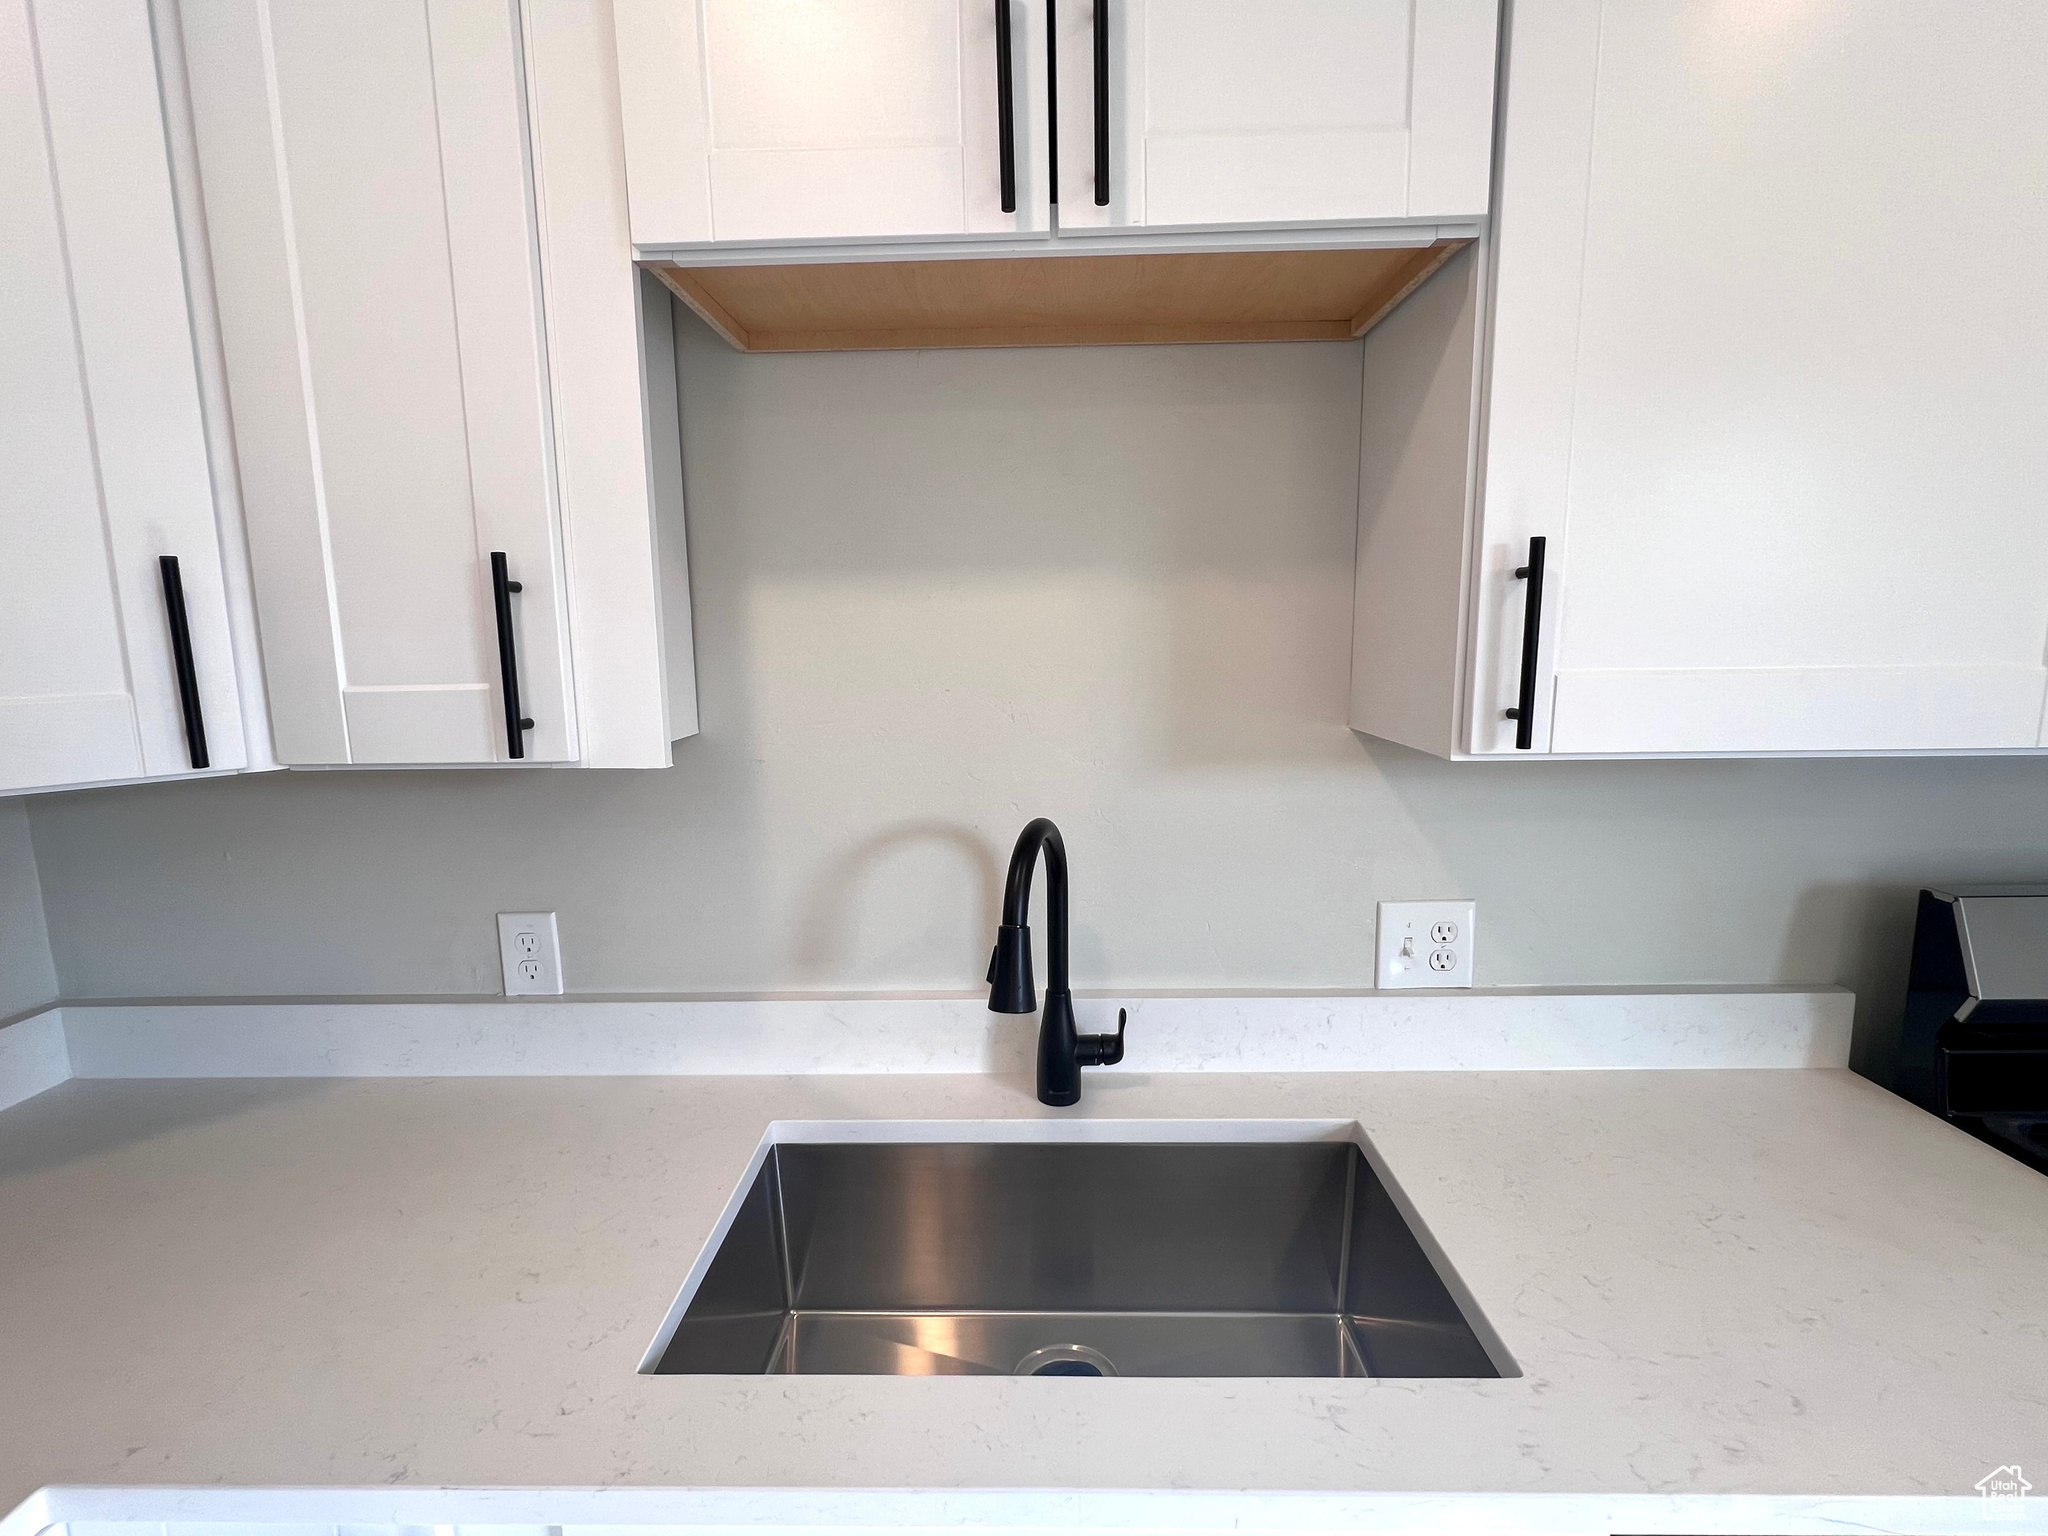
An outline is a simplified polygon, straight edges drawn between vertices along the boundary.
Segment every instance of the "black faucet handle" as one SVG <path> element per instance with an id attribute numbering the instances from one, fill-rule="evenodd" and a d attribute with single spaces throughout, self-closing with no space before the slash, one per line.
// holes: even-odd
<path id="1" fill-rule="evenodd" d="M 1120 1007 L 1116 1033 L 1112 1035 L 1084 1035 L 1076 1037 L 1076 1062 L 1083 1066 L 1113 1065 L 1123 1059 L 1127 1012 Z"/>

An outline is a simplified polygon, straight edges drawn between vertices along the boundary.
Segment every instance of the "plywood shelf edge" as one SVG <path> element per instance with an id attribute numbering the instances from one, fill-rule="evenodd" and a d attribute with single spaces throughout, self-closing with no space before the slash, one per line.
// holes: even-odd
<path id="1" fill-rule="evenodd" d="M 1469 240 L 1441 239 L 1424 246 L 1099 255 L 1078 257 L 693 267 L 667 260 L 646 263 L 674 293 L 731 345 L 742 352 L 777 352 L 1350 340 L 1367 333 Z"/>

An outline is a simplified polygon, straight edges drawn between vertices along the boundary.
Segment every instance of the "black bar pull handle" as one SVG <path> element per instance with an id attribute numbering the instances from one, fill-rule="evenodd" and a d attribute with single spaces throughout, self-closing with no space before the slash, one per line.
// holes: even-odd
<path id="1" fill-rule="evenodd" d="M 186 606 L 178 556 L 159 556 L 159 567 L 184 730 L 191 769 L 198 770 L 209 768 L 210 763 Z"/>
<path id="2" fill-rule="evenodd" d="M 1017 204 L 1011 10 L 1009 0 L 995 0 L 997 93 L 998 97 L 998 135 L 1001 208 L 1004 213 L 1015 213 Z"/>
<path id="3" fill-rule="evenodd" d="M 1094 204 L 1107 207 L 1110 198 L 1109 91 L 1109 65 L 1108 0 L 1094 0 L 1093 27 Z"/>
<path id="4" fill-rule="evenodd" d="M 1504 711 L 1505 718 L 1516 721 L 1515 747 L 1519 750 L 1532 749 L 1537 685 L 1537 662 L 1540 634 L 1543 586 L 1547 539 L 1541 535 L 1530 538 L 1527 564 L 1516 567 L 1515 578 L 1526 581 L 1524 624 L 1517 707 Z"/>
<path id="5" fill-rule="evenodd" d="M 493 551 L 490 556 L 501 682 L 509 755 L 513 759 L 523 759 L 526 755 L 524 732 L 533 728 L 535 722 L 521 713 L 518 671 L 510 596 L 523 590 L 522 584 L 509 578 L 507 555 L 501 551 Z"/>

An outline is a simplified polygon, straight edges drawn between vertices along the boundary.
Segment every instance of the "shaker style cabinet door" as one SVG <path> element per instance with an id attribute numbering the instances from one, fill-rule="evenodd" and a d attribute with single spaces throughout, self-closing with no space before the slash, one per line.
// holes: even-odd
<path id="1" fill-rule="evenodd" d="M 145 0 L 73 5 L 0 0 L 0 492 L 0 792 L 244 766 L 242 725 L 149 13 Z"/>
<path id="2" fill-rule="evenodd" d="M 2031 748 L 2042 744 L 2048 627 L 2048 166 L 2048 9 L 2032 0 L 1864 0 L 1849 6 L 1753 8 L 1693 0 L 1528 0 L 1516 6 L 1506 95 L 1486 472 L 1477 542 L 1470 751 L 1513 756 L 1526 607 L 1529 538 L 1545 537 L 1548 572 L 1533 670 L 1533 750 L 1566 753 L 1877 752 Z"/>
<path id="3" fill-rule="evenodd" d="M 576 750 L 520 9 L 517 0 L 184 0 L 181 7 L 277 755 L 294 764 L 445 764 L 574 759 Z"/>
<path id="4" fill-rule="evenodd" d="M 633 241 L 642 247 L 706 243 L 877 240 L 1046 233 L 1050 225 L 1046 0 L 618 0 L 614 7 Z"/>
<path id="5" fill-rule="evenodd" d="M 1056 23 L 1060 227 L 1068 229 L 1471 219 L 1487 213 L 1499 0 L 1059 0 Z"/>

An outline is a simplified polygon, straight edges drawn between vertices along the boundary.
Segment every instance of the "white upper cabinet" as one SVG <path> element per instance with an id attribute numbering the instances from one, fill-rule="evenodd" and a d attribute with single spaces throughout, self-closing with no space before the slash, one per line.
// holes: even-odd
<path id="1" fill-rule="evenodd" d="M 370 0 L 357 4 L 184 0 L 182 11 L 277 754 L 294 764 L 664 763 L 668 757 L 649 433 L 675 430 L 649 415 L 641 387 L 638 283 L 626 237 L 617 122 L 594 66 L 610 63 L 595 7 L 569 0 Z M 529 67 L 528 24 L 549 40 Z"/>
<path id="2" fill-rule="evenodd" d="M 187 0 L 184 11 L 278 754 L 285 763 L 492 762 L 523 754 L 545 762 L 575 757 L 575 727 L 567 674 L 565 601 L 549 458 L 543 335 L 516 12 L 505 0 L 385 0 L 353 5 L 285 4 L 262 9 L 248 0 Z M 507 631 L 526 732 L 507 729 L 492 576 L 494 551 L 520 584 Z"/>
<path id="3" fill-rule="evenodd" d="M 1476 390 L 1473 268 L 1455 265 L 1366 341 L 1368 407 L 1353 724 L 1430 750 L 1481 755 L 1904 752 L 2031 749 L 2043 745 L 2048 672 L 2048 154 L 2048 9 L 2030 0 L 1869 0 L 1842 6 L 1549 0 L 1516 6 L 1508 56 L 1487 389 Z M 1373 403 L 1427 387 L 1424 427 L 1375 428 Z M 1541 537 L 1547 570 L 1526 669 L 1529 541 Z M 1509 718 L 1526 690 L 1533 708 L 1524 749 Z M 1488 399 L 1483 440 L 1466 435 L 1471 399 Z M 1449 509 L 1472 487 L 1469 522 Z"/>
<path id="4" fill-rule="evenodd" d="M 900 240 L 1046 233 L 1050 193 L 1045 0 L 617 0 L 614 13 L 628 162 L 633 241 L 642 246 L 791 241 Z"/>
<path id="5" fill-rule="evenodd" d="M 148 9 L 142 0 L 76 5 L 0 2 L 0 464 L 0 792 L 238 768 L 246 758 L 185 281 Z M 181 689 L 180 650 L 190 665 Z"/>
<path id="6" fill-rule="evenodd" d="M 1487 212 L 1498 0 L 850 0 L 617 0 L 615 12 L 635 243 L 644 248 L 747 244 L 931 241 L 1112 229 L 1335 225 L 1405 221 L 1470 222 Z"/>
<path id="7" fill-rule="evenodd" d="M 1061 229 L 1322 224 L 1416 219 L 1471 220 L 1487 213 L 1498 0 L 1059 0 L 1057 19 L 1059 221 Z"/>

